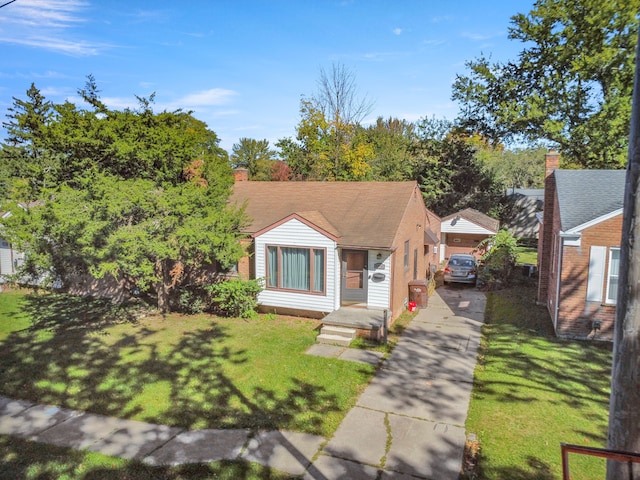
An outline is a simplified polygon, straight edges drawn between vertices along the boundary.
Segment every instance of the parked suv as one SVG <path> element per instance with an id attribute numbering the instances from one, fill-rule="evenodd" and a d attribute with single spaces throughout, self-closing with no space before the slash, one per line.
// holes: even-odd
<path id="1" fill-rule="evenodd" d="M 449 258 L 444 271 L 444 283 L 457 283 L 476 284 L 478 267 L 476 259 L 473 255 L 467 254 L 452 254 Z"/>

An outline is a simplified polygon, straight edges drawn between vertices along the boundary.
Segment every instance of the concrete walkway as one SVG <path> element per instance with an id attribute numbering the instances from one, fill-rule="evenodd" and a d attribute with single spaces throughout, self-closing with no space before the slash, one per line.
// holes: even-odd
<path id="1" fill-rule="evenodd" d="M 0 397 L 0 433 L 44 443 L 99 452 L 109 455 L 139 460 L 152 465 L 174 465 L 188 463 L 202 463 L 235 458 L 256 462 L 307 479 L 407 479 L 456 480 L 461 467 L 465 440 L 464 425 L 468 408 L 485 304 L 485 295 L 472 288 L 440 288 L 429 300 L 429 306 L 418 314 L 408 327 L 390 357 L 386 360 L 331 439 L 305 434 L 281 431 L 269 431 L 253 434 L 248 430 L 191 430 L 107 417 Z M 380 361 L 379 357 L 343 349 L 336 355 L 325 350 L 315 353 L 374 364 Z"/>
<path id="2" fill-rule="evenodd" d="M 468 409 L 485 307 L 485 295 L 474 288 L 455 287 L 439 288 L 429 299 L 429 305 L 414 318 L 390 356 L 339 427 L 335 434 L 323 448 L 313 465 L 315 471 L 308 471 L 306 479 L 387 479 L 423 478 L 435 480 L 456 480 L 461 468 L 466 437 L 464 426 Z"/>

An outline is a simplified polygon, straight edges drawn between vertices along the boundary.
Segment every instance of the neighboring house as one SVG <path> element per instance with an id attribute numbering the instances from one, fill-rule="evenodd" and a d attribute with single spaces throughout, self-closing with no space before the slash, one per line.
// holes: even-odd
<path id="1" fill-rule="evenodd" d="M 248 182 L 241 172 L 236 178 L 231 203 L 246 204 L 246 212 L 251 221 L 245 231 L 251 237 L 250 256 L 239 262 L 238 271 L 242 277 L 265 278 L 265 286 L 258 299 L 261 309 L 320 317 L 344 307 L 355 306 L 371 309 L 388 309 L 391 322 L 407 307 L 408 283 L 415 279 L 425 279 L 432 263 L 436 265 L 440 218 L 427 210 L 416 182 Z"/>
<path id="2" fill-rule="evenodd" d="M 499 231 L 500 222 L 474 209 L 468 208 L 441 219 L 441 237 L 440 262 L 444 262 L 451 254 L 473 254 L 479 258 L 485 250 L 478 251 L 476 248 L 480 242 L 494 235 Z"/>
<path id="3" fill-rule="evenodd" d="M 24 261 L 24 255 L 22 252 L 16 251 L 8 241 L 0 237 L 0 283 L 4 283 L 8 282 L 7 275 L 12 275 L 16 273 L 17 269 Z M 6 218 L 11 215 L 10 212 L 0 212 L 0 219 Z"/>
<path id="4" fill-rule="evenodd" d="M 559 156 L 555 151 L 546 155 L 546 171 L 544 209 L 538 246 L 538 265 L 539 271 L 538 302 L 547 306 L 558 337 L 612 339 L 616 300 L 622 223 L 623 201 L 626 172 L 622 170 L 559 170 Z"/>
<path id="5" fill-rule="evenodd" d="M 510 202 L 510 213 L 506 216 L 508 217 L 503 223 L 503 228 L 507 229 L 514 237 L 518 238 L 521 243 L 525 243 L 533 245 L 537 244 L 539 228 L 539 220 L 538 215 L 543 211 L 544 195 L 544 189 L 510 189 L 507 193 L 507 197 Z"/>

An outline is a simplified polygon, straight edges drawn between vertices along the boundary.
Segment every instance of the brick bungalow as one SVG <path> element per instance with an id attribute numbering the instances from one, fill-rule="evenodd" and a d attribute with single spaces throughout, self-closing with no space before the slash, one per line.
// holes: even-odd
<path id="1" fill-rule="evenodd" d="M 547 306 L 558 337 L 612 339 L 615 309 L 622 224 L 623 201 L 626 172 L 622 170 L 559 170 L 559 153 L 552 151 L 546 155 L 545 188 L 544 208 L 538 243 L 538 265 L 539 271 L 538 302 Z"/>
<path id="2" fill-rule="evenodd" d="M 440 232 L 440 218 L 426 209 L 417 182 L 261 182 L 247 181 L 246 176 L 238 172 L 230 202 L 246 206 L 246 212 L 251 220 L 245 231 L 250 237 L 249 255 L 238 263 L 238 274 L 245 278 L 265 278 L 265 286 L 258 299 L 262 310 L 320 317 L 344 307 L 389 310 L 391 322 L 407 307 L 409 282 L 416 279 L 425 279 L 432 264 L 438 264 L 437 249 Z"/>

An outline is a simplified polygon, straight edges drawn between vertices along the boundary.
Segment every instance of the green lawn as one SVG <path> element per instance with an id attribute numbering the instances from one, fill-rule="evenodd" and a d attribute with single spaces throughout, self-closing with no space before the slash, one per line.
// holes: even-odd
<path id="1" fill-rule="evenodd" d="M 129 312 L 107 303 L 58 295 L 27 295 L 9 292 L 0 294 L 0 394 L 113 416 L 195 429 L 210 428 L 284 429 L 327 436 L 331 435 L 374 373 L 372 366 L 306 355 L 304 351 L 315 342 L 319 322 L 300 318 L 263 316 L 255 320 L 225 319 L 207 315 L 182 316 L 176 315 L 145 317 L 137 320 Z"/>
<path id="2" fill-rule="evenodd" d="M 519 246 L 517 249 L 517 264 L 522 264 L 537 265 L 537 248 L 532 247 Z"/>
<path id="3" fill-rule="evenodd" d="M 467 431 L 477 434 L 480 445 L 479 469 L 481 479 L 542 480 L 561 478 L 560 442 L 604 448 L 606 442 L 610 383 L 611 345 L 607 343 L 564 341 L 554 337 L 546 308 L 535 305 L 535 287 L 521 287 L 488 293 L 483 339 L 467 423 Z M 570 459 L 572 478 L 584 480 L 604 478 L 605 460 L 573 455 Z"/>

